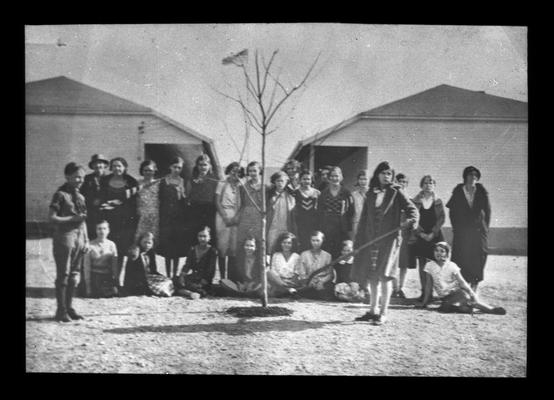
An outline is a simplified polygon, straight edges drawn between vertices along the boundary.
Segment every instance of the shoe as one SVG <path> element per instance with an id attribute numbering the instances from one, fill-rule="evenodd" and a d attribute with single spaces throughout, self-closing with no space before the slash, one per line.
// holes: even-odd
<path id="1" fill-rule="evenodd" d="M 403 299 L 406 299 L 406 295 L 405 294 L 402 290 L 401 288 L 397 293 L 396 297 Z"/>
<path id="2" fill-rule="evenodd" d="M 502 307 L 495 307 L 489 312 L 492 314 L 500 315 L 504 315 L 506 314 L 506 310 Z"/>
<path id="3" fill-rule="evenodd" d="M 376 325 L 382 325 L 386 322 L 387 318 L 386 316 L 381 314 L 382 315 L 375 316 L 377 317 L 373 320 L 373 324 Z"/>
<path id="4" fill-rule="evenodd" d="M 69 308 L 67 311 L 67 315 L 73 320 L 83 320 L 84 318 L 84 317 L 78 314 L 73 308 Z"/>
<path id="5" fill-rule="evenodd" d="M 57 311 L 55 316 L 55 320 L 61 322 L 68 323 L 66 322 L 71 322 L 71 320 L 68 315 L 67 312 L 63 311 Z"/>
<path id="6" fill-rule="evenodd" d="M 355 321 L 372 321 L 379 317 L 375 314 L 371 312 L 368 312 L 363 315 L 359 317 L 355 318 Z"/>

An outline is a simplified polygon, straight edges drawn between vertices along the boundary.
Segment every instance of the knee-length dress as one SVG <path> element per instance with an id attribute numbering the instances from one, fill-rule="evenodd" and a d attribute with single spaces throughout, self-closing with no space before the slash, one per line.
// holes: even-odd
<path id="1" fill-rule="evenodd" d="M 416 239 L 411 248 L 414 257 L 425 258 L 429 260 L 434 260 L 434 244 L 444 240 L 441 228 L 444 223 L 445 217 L 443 202 L 439 198 L 434 198 L 428 208 L 425 208 L 422 202 L 423 194 L 421 193 L 412 200 L 418 209 L 420 215 L 419 220 L 419 225 L 414 231 Z M 426 234 L 433 233 L 434 237 L 431 241 L 427 241 L 417 235 L 420 233 L 424 233 Z"/>
<path id="2" fill-rule="evenodd" d="M 408 198 L 398 185 L 388 185 L 382 190 L 370 188 L 367 194 L 354 243 L 355 249 L 386 233 L 400 227 L 402 211 L 404 211 L 406 219 L 413 225 L 417 224 L 418 218 L 418 212 L 416 207 Z M 395 232 L 372 245 L 361 250 L 354 258 L 351 276 L 352 280 L 356 282 L 363 288 L 367 287 L 369 281 L 392 280 L 396 275 L 398 268 L 398 257 L 402 239 L 401 232 Z"/>
<path id="3" fill-rule="evenodd" d="M 222 217 L 218 212 L 216 215 L 215 225 L 216 223 L 217 248 L 220 256 L 228 256 L 233 257 L 236 255 L 237 241 L 237 234 L 238 224 L 231 226 L 226 225 Z M 220 198 L 222 212 L 224 213 L 226 218 L 231 219 L 235 217 L 239 210 L 241 204 L 240 199 L 240 192 L 238 182 L 235 184 L 228 181 L 225 181 L 218 186 L 216 193 Z"/>
<path id="4" fill-rule="evenodd" d="M 450 218 L 453 231 L 453 238 L 452 261 L 458 265 L 465 280 L 471 283 L 476 283 L 482 281 L 484 277 L 484 270 L 488 253 L 488 232 L 491 216 L 491 208 L 488 193 L 482 184 L 477 183 L 472 204 L 470 205 L 464 193 L 463 184 L 459 184 L 454 188 L 452 196 L 446 205 L 449 209 Z"/>
<path id="5" fill-rule="evenodd" d="M 300 252 L 311 248 L 310 237 L 310 233 L 314 230 L 318 229 L 318 200 L 321 192 L 313 187 L 308 192 L 304 192 L 300 189 L 295 190 L 294 194 L 296 201 L 294 212 L 296 224 L 298 247 Z"/>
<path id="6" fill-rule="evenodd" d="M 215 224 L 216 208 L 215 204 L 216 198 L 216 189 L 219 182 L 215 177 L 209 175 L 202 178 L 193 179 L 189 182 L 188 189 L 189 208 L 187 212 L 188 218 L 187 224 L 189 224 L 192 244 L 197 242 L 196 235 L 203 227 L 208 226 L 211 231 L 211 243 L 217 243 L 217 236 L 215 228 Z"/>
<path id="7" fill-rule="evenodd" d="M 319 229 L 326 235 L 323 244 L 323 249 L 331 254 L 333 258 L 339 258 L 343 241 L 351 238 L 350 233 L 352 229 L 353 200 L 349 191 L 343 187 L 340 188 L 338 193 L 334 196 L 330 192 L 329 186 L 322 191 L 319 200 Z"/>
<path id="8" fill-rule="evenodd" d="M 163 178 L 160 182 L 159 189 L 160 213 L 159 211 L 160 229 L 160 242 L 157 251 L 157 253 L 167 258 L 174 258 L 185 257 L 190 246 L 190 234 L 188 234 L 185 224 L 185 209 L 186 205 L 184 195 L 185 191 L 184 182 L 181 178 L 179 184 L 170 183 L 167 178 Z"/>
<path id="9" fill-rule="evenodd" d="M 253 187 L 249 182 L 244 183 L 246 184 L 240 186 L 241 206 L 239 216 L 239 223 L 237 229 L 237 249 L 240 250 L 243 245 L 246 238 L 252 235 L 256 240 L 257 246 L 261 245 L 259 241 L 262 236 L 262 220 L 260 212 L 257 208 L 262 209 L 262 187 L 260 183 L 257 187 Z"/>
<path id="10" fill-rule="evenodd" d="M 155 181 L 144 186 L 137 192 L 137 215 L 138 219 L 137 228 L 135 236 L 136 241 L 142 233 L 149 232 L 154 235 L 154 244 L 156 247 L 159 243 L 159 193 L 160 181 Z M 138 183 L 144 185 L 144 180 Z"/>
<path id="11" fill-rule="evenodd" d="M 111 200 L 121 200 L 122 204 L 106 208 L 102 208 L 102 216 L 109 222 L 110 228 L 110 233 L 108 238 L 116 244 L 119 254 L 126 254 L 129 248 L 133 243 L 136 230 L 136 194 L 138 190 L 138 183 L 131 175 L 123 174 L 124 186 L 117 188 L 112 186 L 110 183 L 113 174 L 109 174 L 101 179 L 102 199 L 104 203 Z"/>

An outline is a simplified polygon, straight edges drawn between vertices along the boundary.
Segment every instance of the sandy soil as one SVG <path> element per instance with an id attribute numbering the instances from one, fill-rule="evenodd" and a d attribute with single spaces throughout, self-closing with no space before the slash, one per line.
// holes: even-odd
<path id="1" fill-rule="evenodd" d="M 481 314 L 455 315 L 415 309 L 411 300 L 393 300 L 387 323 L 380 327 L 352 320 L 366 311 L 367 305 L 359 303 L 324 302 L 308 300 L 272 300 L 271 304 L 289 308 L 295 312 L 289 317 L 239 319 L 224 312 L 228 307 L 258 305 L 254 300 L 223 298 L 192 300 L 176 297 L 169 298 L 133 297 L 110 299 L 75 299 L 75 307 L 87 319 L 66 324 L 54 321 L 55 302 L 53 285 L 55 272 L 49 239 L 27 241 L 26 364 L 28 372 L 236 374 L 438 376 L 521 377 L 526 376 L 527 330 L 527 257 L 490 256 L 480 294 L 485 301 L 506 307 L 508 314 L 503 316 Z M 410 299 L 419 296 L 417 271 L 409 270 L 406 293 Z"/>

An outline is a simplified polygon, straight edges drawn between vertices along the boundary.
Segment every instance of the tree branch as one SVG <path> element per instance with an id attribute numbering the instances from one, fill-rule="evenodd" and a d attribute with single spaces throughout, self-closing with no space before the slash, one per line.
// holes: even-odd
<path id="1" fill-rule="evenodd" d="M 275 57 L 278 52 L 278 48 L 277 50 L 274 50 L 268 64 L 266 65 L 262 54 L 262 62 L 264 66 L 265 71 L 262 88 L 262 93 L 265 93 L 266 86 L 267 82 L 267 78 L 272 64 Z"/>

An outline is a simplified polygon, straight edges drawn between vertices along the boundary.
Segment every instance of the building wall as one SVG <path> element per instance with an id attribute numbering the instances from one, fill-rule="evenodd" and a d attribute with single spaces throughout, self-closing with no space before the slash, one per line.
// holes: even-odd
<path id="1" fill-rule="evenodd" d="M 54 191 L 64 182 L 63 169 L 66 163 L 74 161 L 87 165 L 92 154 L 101 153 L 110 158 L 118 156 L 124 157 L 129 164 L 129 174 L 138 178 L 138 168 L 144 157 L 144 143 L 175 143 L 191 145 L 200 152 L 202 141 L 153 116 L 141 115 L 126 116 L 122 115 L 26 115 L 26 221 L 43 221 L 47 218 L 49 202 Z M 145 124 L 145 133 L 139 139 L 138 126 L 143 120 Z"/>
<path id="2" fill-rule="evenodd" d="M 527 227 L 528 159 L 528 129 L 526 123 L 459 121 L 433 121 L 413 120 L 409 121 L 362 119 L 328 136 L 321 141 L 313 144 L 321 146 L 368 146 L 368 167 L 371 173 L 378 163 L 387 159 L 396 171 L 406 173 L 411 180 L 407 191 L 413 197 L 419 190 L 419 181 L 424 174 L 432 174 L 437 181 L 436 193 L 447 202 L 455 185 L 462 182 L 462 171 L 466 166 L 473 165 L 482 171 L 481 183 L 489 190 L 492 207 L 491 227 Z M 451 226 L 448 217 L 445 226 Z"/>

